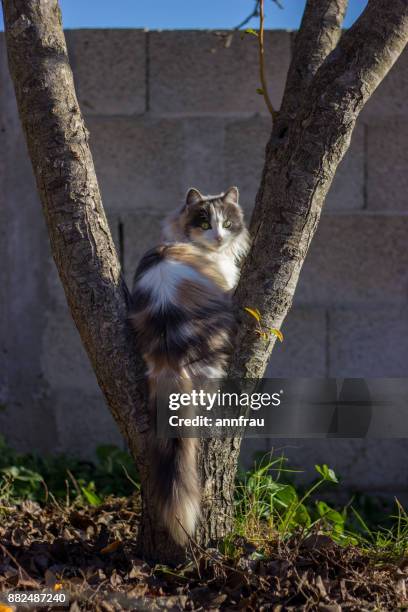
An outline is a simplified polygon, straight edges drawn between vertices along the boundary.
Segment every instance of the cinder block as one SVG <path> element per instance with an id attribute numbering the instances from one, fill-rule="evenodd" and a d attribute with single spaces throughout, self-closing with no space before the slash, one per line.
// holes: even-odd
<path id="1" fill-rule="evenodd" d="M 377 210 L 400 210 L 406 212 L 408 208 L 408 173 L 407 169 L 408 149 L 408 121 L 390 121 L 375 125 L 369 125 L 367 137 L 367 191 L 368 209 Z M 408 118 L 407 112 L 404 118 Z"/>
<path id="2" fill-rule="evenodd" d="M 141 258 L 147 250 L 153 247 L 160 241 L 161 233 L 161 227 L 163 220 L 163 215 L 159 213 L 136 213 L 127 215 L 123 217 L 124 259 L 124 269 L 126 281 L 130 289 L 132 285 L 134 274 L 137 266 Z"/>
<path id="3" fill-rule="evenodd" d="M 176 120 L 160 119 L 116 119 L 91 119 L 87 122 L 90 133 L 90 144 L 101 189 L 106 213 L 113 213 L 157 210 L 166 211 L 177 206 L 186 190 L 183 178 L 185 164 L 184 135 L 182 122 Z"/>
<path id="4" fill-rule="evenodd" d="M 2 228 L 7 231 L 2 244 L 1 288 L 7 292 L 7 299 L 1 300 L 5 307 L 1 321 L 1 353 L 4 358 L 4 369 L 2 373 L 2 401 L 4 409 L 0 412 L 0 430 L 13 446 L 22 451 L 52 452 L 59 449 L 69 450 L 77 436 L 73 433 L 71 441 L 58 433 L 66 426 L 71 432 L 78 431 L 78 424 L 84 416 L 99 422 L 95 414 L 89 414 L 88 406 L 80 396 L 85 392 L 98 397 L 102 411 L 107 409 L 68 309 L 65 298 L 51 254 L 45 223 L 16 107 L 13 88 L 9 77 L 4 53 L 1 53 L 1 73 L 0 119 L 2 135 L 0 166 Z M 58 424 L 55 408 L 64 400 L 67 407 Z M 85 437 L 80 440 L 85 453 L 88 448 Z M 71 410 L 72 406 L 79 407 L 74 420 Z M 4 38 L 2 34 L 0 43 L 4 50 Z M 100 435 L 102 441 L 110 436 Z"/>
<path id="5" fill-rule="evenodd" d="M 149 32 L 149 58 L 150 108 L 154 113 L 250 113 L 257 112 L 268 114 L 263 98 L 255 90 L 260 87 L 257 40 L 253 36 L 234 33 L 230 45 L 226 49 L 222 39 L 212 32 L 196 31 Z M 265 49 L 268 80 L 268 88 L 273 104 L 279 108 L 290 59 L 290 33 L 282 31 L 268 31 L 265 36 Z"/>
<path id="6" fill-rule="evenodd" d="M 10 396 L 0 413 L 0 434 L 6 439 L 8 444 L 20 452 L 49 453 L 54 451 L 57 438 L 56 420 L 53 404 L 40 386 L 41 381 L 37 381 L 37 386 L 33 386 L 20 379 L 20 388 L 12 386 L 10 390 Z"/>
<path id="7" fill-rule="evenodd" d="M 45 321 L 45 309 L 51 304 L 45 281 L 49 271 L 49 243 L 35 183 L 17 110 L 13 87 L 8 71 L 4 34 L 0 35 L 0 132 L 1 136 L 0 159 L 0 221 L 2 236 L 0 243 L 1 264 L 0 269 L 0 298 L 2 313 L 0 318 L 1 392 L 0 432 L 5 435 L 11 444 L 22 450 L 47 450 L 49 440 L 55 438 L 55 420 L 48 399 L 48 387 L 42 371 L 39 356 Z"/>
<path id="8" fill-rule="evenodd" d="M 77 389 L 90 395 L 99 394 L 99 389 L 94 372 L 69 309 L 61 281 L 56 267 L 49 252 L 49 268 L 48 273 L 45 277 L 47 290 L 48 302 L 44 304 L 44 312 L 45 324 L 42 334 L 41 351 L 37 349 L 42 372 L 50 391 L 57 397 L 63 390 L 71 389 L 70 394 L 75 395 Z M 117 250 L 118 258 L 120 258 L 119 219 L 116 215 L 108 215 L 108 221 L 111 233 Z"/>
<path id="9" fill-rule="evenodd" d="M 95 449 L 102 444 L 113 444 L 123 448 L 124 441 L 100 391 L 90 394 L 82 390 L 76 390 L 74 394 L 72 389 L 61 387 L 56 396 L 51 396 L 54 405 L 57 427 L 57 442 L 54 442 L 53 452 L 67 452 L 72 455 L 80 458 L 89 459 L 94 457 Z"/>
<path id="10" fill-rule="evenodd" d="M 184 166 L 183 179 L 184 187 L 183 196 L 189 186 L 195 186 L 203 193 L 215 194 L 225 190 L 230 184 L 224 178 L 224 119 L 216 117 L 191 117 L 183 120 L 184 152 Z"/>
<path id="11" fill-rule="evenodd" d="M 271 132 L 272 123 L 269 117 L 257 115 L 250 118 L 228 121 L 225 127 L 225 184 L 236 184 L 240 191 L 240 202 L 247 214 L 248 220 L 254 205 L 257 191 L 260 183 L 265 157 L 265 148 Z"/>
<path id="12" fill-rule="evenodd" d="M 329 312 L 329 353 L 330 375 L 338 377 L 403 377 L 408 376 L 408 316 L 406 307 L 390 306 L 386 308 L 343 309 L 338 308 Z"/>
<path id="13" fill-rule="evenodd" d="M 140 30 L 114 29 L 67 30 L 66 37 L 70 61 L 74 75 L 77 94 L 82 113 L 89 115 L 130 115 L 136 113 L 143 113 L 146 109 L 146 33 Z"/>
<path id="14" fill-rule="evenodd" d="M 123 441 L 116 425 L 110 414 L 106 401 L 97 383 L 96 377 L 70 312 L 56 268 L 50 257 L 50 270 L 46 277 L 50 303 L 45 313 L 45 325 L 42 335 L 40 348 L 36 348 L 43 378 L 46 382 L 48 401 L 53 405 L 53 417 L 55 424 L 55 434 L 48 433 L 46 451 L 51 452 L 68 452 L 84 458 L 91 458 L 98 444 L 112 443 L 123 447 Z M 119 248 L 118 219 L 115 215 L 109 215 L 109 224 L 114 241 Z"/>
<path id="15" fill-rule="evenodd" d="M 321 378 L 327 375 L 327 357 L 326 353 L 327 335 L 326 315 L 324 309 L 305 308 L 307 309 L 294 308 L 289 313 L 283 324 L 282 329 L 284 337 L 284 343 L 276 342 L 265 375 L 266 377 L 277 378 L 304 377 Z"/>
<path id="16" fill-rule="evenodd" d="M 339 493 L 348 493 L 350 497 L 355 490 L 367 492 L 380 492 L 388 493 L 392 500 L 397 491 L 407 491 L 406 473 L 401 469 L 401 465 L 406 465 L 408 460 L 408 447 L 406 440 L 400 439 L 283 439 L 279 440 L 268 439 L 268 449 L 274 448 L 276 456 L 282 452 L 289 460 L 288 467 L 300 469 L 302 473 L 296 475 L 296 480 L 306 482 L 314 481 L 317 475 L 314 468 L 316 464 L 327 464 L 334 469 L 340 480 Z M 336 495 L 336 488 L 331 492 Z M 343 503 L 350 501 L 346 498 Z"/>
<path id="17" fill-rule="evenodd" d="M 364 305 L 371 306 L 374 301 L 384 304 L 393 304 L 405 302 L 408 280 L 408 251 L 406 247 L 408 231 L 408 217 L 361 214 L 329 215 L 323 216 L 313 240 L 303 268 L 295 295 L 295 304 L 328 305 L 335 306 Z"/>
<path id="18" fill-rule="evenodd" d="M 364 205 L 365 155 L 365 129 L 364 125 L 358 122 L 352 136 L 350 146 L 343 159 L 340 163 L 326 199 L 324 210 L 328 212 L 335 210 L 341 211 L 353 209 L 362 209 Z"/>
<path id="19" fill-rule="evenodd" d="M 77 390 L 92 393 L 98 393 L 98 385 L 88 357 L 81 341 L 80 336 L 70 313 L 68 306 L 66 303 L 55 305 L 52 310 L 47 312 L 46 325 L 42 339 L 42 344 L 39 357 L 43 374 L 50 389 L 56 398 L 63 391 L 74 397 Z"/>
<path id="20" fill-rule="evenodd" d="M 241 200 L 248 215 L 252 210 L 260 182 L 265 159 L 265 149 L 271 130 L 271 123 L 268 117 L 256 115 L 249 118 L 226 122 L 225 133 L 225 167 L 226 183 L 236 184 L 240 187 Z M 364 126 L 360 125 L 355 128 L 350 147 L 339 166 L 326 200 L 324 211 L 363 209 L 364 203 Z"/>
<path id="21" fill-rule="evenodd" d="M 11 84 L 8 72 L 6 53 L 5 38 L 4 33 L 0 33 L 0 130 L 2 145 L 0 148 L 0 261 L 4 262 L 0 267 L 0 302 L 2 306 L 2 315 L 0 318 L 0 424 L 9 394 L 8 388 L 7 361 L 6 337 L 8 326 L 8 321 L 6 321 L 5 310 L 7 302 L 8 292 L 8 282 L 9 272 L 7 263 L 8 261 L 8 233 L 7 231 L 8 219 L 6 207 L 6 193 L 7 159 L 8 159 L 7 132 L 9 120 L 6 107 L 8 99 L 11 95 Z"/>
<path id="22" fill-rule="evenodd" d="M 360 120 L 370 124 L 375 124 L 382 120 L 394 118 L 402 119 L 406 119 L 407 113 L 407 109 L 406 102 L 408 98 L 408 49 L 405 49 L 382 82 L 375 91 L 365 106 L 360 116 Z"/>
<path id="23" fill-rule="evenodd" d="M 253 468 L 255 460 L 259 463 L 258 455 L 266 455 L 270 448 L 269 445 L 269 440 L 265 438 L 244 438 L 242 441 L 239 458 L 239 466 L 245 469 L 249 469 Z"/>

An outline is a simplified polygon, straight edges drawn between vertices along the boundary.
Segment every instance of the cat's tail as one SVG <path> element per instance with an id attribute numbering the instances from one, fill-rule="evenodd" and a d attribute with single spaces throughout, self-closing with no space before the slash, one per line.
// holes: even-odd
<path id="1" fill-rule="evenodd" d="M 193 536 L 200 514 L 200 507 L 201 495 L 197 467 L 197 456 L 198 440 L 194 438 L 158 438 L 152 430 L 149 443 L 150 458 L 149 462 L 151 491 L 150 495 L 160 518 L 175 541 L 182 546 L 186 544 L 189 536 Z M 156 401 L 168 400 L 171 393 L 188 393 L 192 390 L 191 379 L 165 368 L 158 377 L 149 377 L 150 410 L 156 411 Z"/>

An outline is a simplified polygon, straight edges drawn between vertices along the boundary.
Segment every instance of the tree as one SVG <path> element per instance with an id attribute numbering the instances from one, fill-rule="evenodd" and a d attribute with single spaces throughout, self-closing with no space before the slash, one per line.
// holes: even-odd
<path id="1" fill-rule="evenodd" d="M 88 142 L 88 136 L 75 94 L 57 0 L 3 0 L 9 64 L 21 118 L 48 228 L 52 251 L 73 317 L 109 406 L 136 462 L 141 476 L 143 512 L 140 535 L 141 555 L 170 563 L 183 555 L 163 528 L 156 523 L 150 500 L 146 445 L 148 424 L 143 361 L 137 353 L 127 318 L 129 298 L 103 208 Z M 250 227 L 253 238 L 253 247 L 246 261 L 235 297 L 238 313 L 247 305 L 258 308 L 267 327 L 279 328 L 290 308 L 299 275 L 319 220 L 324 200 L 339 163 L 347 150 L 359 112 L 397 59 L 408 39 L 408 5 L 406 0 L 369 0 L 367 7 L 354 26 L 341 35 L 341 26 L 348 0 L 308 0 L 300 29 L 296 38 L 281 109 L 274 113 L 261 182 Z M 199 452 L 199 466 L 203 487 L 203 519 L 197 534 L 198 543 L 205 545 L 225 535 L 231 526 L 234 478 L 240 443 L 239 438 L 203 441 Z M 229 372 L 236 376 L 258 378 L 263 374 L 275 341 L 274 335 L 266 342 L 255 334 L 251 318 L 243 316 Z"/>

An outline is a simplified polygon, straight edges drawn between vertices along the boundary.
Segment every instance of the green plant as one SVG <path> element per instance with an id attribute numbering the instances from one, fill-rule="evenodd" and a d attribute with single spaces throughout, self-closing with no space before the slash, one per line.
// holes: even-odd
<path id="1" fill-rule="evenodd" d="M 40 502 L 46 502 L 50 494 L 57 499 L 62 499 L 71 501 L 76 500 L 93 505 L 99 505 L 107 495 L 123 496 L 130 496 L 138 487 L 138 477 L 133 461 L 128 453 L 112 445 L 101 445 L 96 450 L 96 462 L 85 461 L 63 454 L 52 456 L 40 456 L 34 453 L 19 453 L 10 448 L 0 435 L 0 499 L 4 499 L 4 491 L 7 484 L 7 499 L 16 501 L 23 499 L 29 499 Z"/>
<path id="2" fill-rule="evenodd" d="M 326 497 L 330 487 L 339 485 L 339 481 L 334 471 L 325 464 L 314 466 L 318 476 L 314 482 L 306 488 L 295 486 L 292 476 L 300 471 L 287 468 L 287 460 L 284 456 L 274 457 L 267 455 L 255 462 L 253 469 L 239 474 L 236 490 L 236 520 L 235 533 L 228 536 L 223 544 L 223 551 L 229 556 L 234 556 L 234 542 L 239 535 L 259 546 L 278 540 L 284 541 L 299 533 L 304 537 L 316 531 L 329 537 L 339 544 L 346 545 L 356 545 L 376 556 L 402 557 L 408 553 L 408 515 L 398 500 L 395 500 L 396 513 L 390 512 L 389 505 L 379 498 L 358 494 L 347 504 L 341 508 L 336 508 L 325 500 L 316 498 L 316 492 L 325 493 Z"/>
<path id="3" fill-rule="evenodd" d="M 339 533 L 340 527 L 344 522 L 340 514 L 323 502 L 318 502 L 315 508 L 311 507 L 310 502 L 312 496 L 323 484 L 339 482 L 335 474 L 327 465 L 315 466 L 320 478 L 302 493 L 286 477 L 299 471 L 286 467 L 287 459 L 282 456 L 274 458 L 268 456 L 255 464 L 254 469 L 240 475 L 236 490 L 236 503 L 237 533 L 258 541 L 269 540 L 277 537 L 286 538 L 298 529 L 307 530 L 314 526 L 317 521 L 324 519 L 327 529 Z"/>

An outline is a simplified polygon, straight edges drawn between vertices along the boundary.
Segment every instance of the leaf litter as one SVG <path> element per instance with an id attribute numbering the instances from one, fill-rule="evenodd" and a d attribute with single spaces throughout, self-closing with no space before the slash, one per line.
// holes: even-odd
<path id="1" fill-rule="evenodd" d="M 0 593 L 11 589 L 27 590 L 43 588 L 64 589 L 70 593 L 70 612 L 85 610 L 108 612 L 119 610 L 189 610 L 200 611 L 235 610 L 284 612 L 288 611 L 355 612 L 408 609 L 407 591 L 408 565 L 406 561 L 380 562 L 354 546 L 340 546 L 327 536 L 317 532 L 310 535 L 296 534 L 284 541 L 276 539 L 259 548 L 241 536 L 236 536 L 233 546 L 233 554 L 225 555 L 215 549 L 205 550 L 191 542 L 193 553 L 191 561 L 177 567 L 151 566 L 138 557 L 136 542 L 140 513 L 140 504 L 138 495 L 127 498 L 107 498 L 99 507 L 69 507 L 53 502 L 43 506 L 28 500 L 3 508 L 0 517 Z"/>

